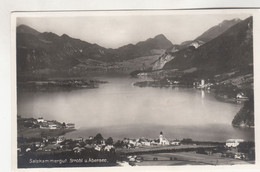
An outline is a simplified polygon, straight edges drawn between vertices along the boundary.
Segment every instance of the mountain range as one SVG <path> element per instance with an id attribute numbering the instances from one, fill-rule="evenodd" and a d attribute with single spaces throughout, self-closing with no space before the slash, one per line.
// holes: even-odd
<path id="1" fill-rule="evenodd" d="M 179 51 L 171 54 L 174 58 L 166 63 L 163 67 L 163 69 L 174 69 L 183 70 L 191 68 L 195 68 L 199 71 L 210 74 L 210 73 L 215 74 L 231 71 L 247 69 L 252 68 L 253 62 L 253 34 L 252 17 L 250 17 L 234 25 L 218 36 L 197 48 L 193 47 L 189 47 Z"/>
<path id="2" fill-rule="evenodd" d="M 252 16 L 244 20 L 236 19 L 230 20 L 226 20 L 219 24 L 210 28 L 195 39 L 191 41 L 186 41 L 178 45 L 173 45 L 162 33 L 156 36 L 140 42 L 136 44 L 130 44 L 114 49 L 107 48 L 78 39 L 73 38 L 65 34 L 60 36 L 50 32 L 40 32 L 26 25 L 21 25 L 17 27 L 16 37 L 17 41 L 17 71 L 19 75 L 22 74 L 44 73 L 49 74 L 55 72 L 67 73 L 73 69 L 87 70 L 87 68 L 102 70 L 110 68 L 119 68 L 119 64 L 123 68 L 129 68 L 130 71 L 136 69 L 132 66 L 142 66 L 142 68 L 150 68 L 150 70 L 167 70 L 171 69 L 184 70 L 192 69 L 196 72 L 203 72 L 215 74 L 224 71 L 231 71 L 237 69 L 246 69 L 253 64 L 253 60 Z M 132 63 L 131 67 L 126 65 Z"/>
<path id="3" fill-rule="evenodd" d="M 25 71 L 31 71 L 39 69 L 44 69 L 67 70 L 76 65 L 82 63 L 84 64 L 85 61 L 90 59 L 95 60 L 102 62 L 117 62 L 132 59 L 139 57 L 155 55 L 159 55 L 173 45 L 165 36 L 161 34 L 154 37 L 155 38 L 150 38 L 145 41 L 139 42 L 135 45 L 131 44 L 120 47 L 116 49 L 108 49 L 100 46 L 96 44 L 92 44 L 78 39 L 72 38 L 65 34 L 59 36 L 53 33 L 49 32 L 41 33 L 28 26 L 24 25 L 17 26 L 17 63 L 18 71 L 22 72 Z"/>
<path id="4" fill-rule="evenodd" d="M 197 48 L 202 45 L 208 42 L 217 37 L 233 26 L 240 22 L 241 22 L 241 20 L 237 18 L 235 19 L 229 20 L 225 20 L 217 25 L 210 28 L 199 36 L 196 39 L 183 42 L 179 45 L 173 45 L 172 49 L 165 54 L 162 55 L 158 60 L 153 67 L 153 71 L 154 70 L 162 69 L 164 65 L 175 57 L 176 55 L 184 53 L 185 55 L 183 56 L 187 56 L 188 55 L 184 52 L 189 53 L 191 48 Z M 175 54 L 173 53 L 178 52 Z"/>

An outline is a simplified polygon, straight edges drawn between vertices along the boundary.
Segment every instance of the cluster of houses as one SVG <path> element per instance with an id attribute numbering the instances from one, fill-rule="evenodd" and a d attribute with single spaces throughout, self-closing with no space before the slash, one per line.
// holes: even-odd
<path id="1" fill-rule="evenodd" d="M 214 84 L 210 82 L 208 82 L 206 83 L 204 79 L 200 79 L 202 80 L 199 82 L 193 82 L 193 86 L 199 89 L 205 89 L 209 90 L 212 88 L 210 87 L 214 85 Z"/>
<path id="2" fill-rule="evenodd" d="M 226 142 L 226 147 L 231 148 L 233 147 L 234 148 L 236 147 L 241 143 L 245 141 L 242 139 L 228 139 Z"/>
<path id="3" fill-rule="evenodd" d="M 151 139 L 143 138 L 133 139 L 125 138 L 123 141 L 123 142 L 125 146 L 123 147 L 128 148 L 132 148 L 137 147 L 135 148 L 142 146 L 162 146 L 173 145 L 177 146 L 180 145 L 180 141 L 176 139 L 171 141 L 170 141 L 164 137 L 162 132 L 160 132 L 159 139 Z"/>
<path id="4" fill-rule="evenodd" d="M 23 153 L 21 152 L 43 152 L 68 151 L 72 151 L 75 153 L 80 153 L 85 150 L 90 149 L 102 152 L 100 151 L 110 152 L 115 147 L 111 144 L 106 144 L 105 140 L 102 140 L 100 144 L 97 144 L 93 139 L 93 137 L 89 137 L 85 142 L 82 137 L 81 137 L 74 139 L 67 139 L 63 136 L 60 136 L 56 138 L 52 138 L 46 139 L 48 138 L 43 138 L 42 142 L 34 142 L 29 144 L 25 147 L 18 147 L 17 152 L 18 150 L 18 155 L 22 155 Z M 92 142 L 90 144 L 89 140 L 90 141 Z"/>
<path id="5" fill-rule="evenodd" d="M 67 124 L 63 122 L 64 123 L 61 123 L 55 120 L 46 120 L 41 117 L 36 119 L 32 118 L 21 118 L 21 116 L 18 116 L 17 121 L 18 119 L 18 125 L 19 127 L 32 128 L 50 129 L 52 130 L 59 129 L 73 129 L 75 128 L 75 124 L 71 123 L 67 123 Z"/>
<path id="6" fill-rule="evenodd" d="M 65 123 L 62 124 L 56 121 L 50 121 L 44 120 L 42 117 L 37 119 L 37 123 L 38 123 L 41 129 L 55 129 L 64 128 L 73 129 L 75 128 L 75 124 L 71 123 L 69 123 L 65 124 Z"/>

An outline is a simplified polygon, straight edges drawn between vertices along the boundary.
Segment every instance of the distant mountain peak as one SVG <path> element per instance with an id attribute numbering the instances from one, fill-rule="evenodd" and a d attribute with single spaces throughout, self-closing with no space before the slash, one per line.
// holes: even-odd
<path id="1" fill-rule="evenodd" d="M 156 39 L 168 39 L 164 36 L 166 35 L 160 34 L 158 35 L 157 35 L 153 38 Z"/>
<path id="2" fill-rule="evenodd" d="M 36 30 L 26 25 L 22 25 L 24 24 L 20 25 L 17 27 L 17 33 L 25 33 L 34 35 L 38 35 L 41 33 Z"/>
<path id="3" fill-rule="evenodd" d="M 65 38 L 69 38 L 71 37 L 66 34 L 62 34 L 62 36 L 60 37 Z"/>

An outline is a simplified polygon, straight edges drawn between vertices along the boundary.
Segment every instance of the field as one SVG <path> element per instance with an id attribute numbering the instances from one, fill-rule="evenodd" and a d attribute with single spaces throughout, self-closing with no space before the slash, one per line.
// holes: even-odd
<path id="1" fill-rule="evenodd" d="M 195 152 L 179 152 L 175 153 L 164 153 L 146 154 L 138 155 L 143 158 L 143 162 L 137 162 L 136 165 L 139 166 L 156 166 L 161 165 L 159 166 L 179 165 L 225 165 L 246 164 L 250 164 L 250 162 L 235 159 L 229 158 L 220 157 L 220 155 L 218 154 L 207 155 L 203 154 L 198 154 Z M 158 158 L 155 161 L 154 158 Z M 173 159 L 171 161 L 170 157 L 171 158 Z"/>

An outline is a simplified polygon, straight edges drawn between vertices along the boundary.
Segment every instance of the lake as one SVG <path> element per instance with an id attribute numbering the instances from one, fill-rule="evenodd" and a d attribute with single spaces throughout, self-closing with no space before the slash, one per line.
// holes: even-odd
<path id="1" fill-rule="evenodd" d="M 132 78 L 128 76 L 114 76 L 112 77 L 104 76 L 95 78 L 99 80 L 108 81 L 106 84 L 100 84 L 99 88 L 95 89 L 81 89 L 69 91 L 47 92 L 26 92 L 18 93 L 17 101 L 18 115 L 25 117 L 33 117 L 35 118 L 42 117 L 47 120 L 55 120 L 67 123 L 75 123 L 77 131 L 65 134 L 66 138 L 85 137 L 94 136 L 98 133 L 102 134 L 104 138 L 113 137 L 114 139 L 147 137 L 145 138 L 158 138 L 160 131 L 163 131 L 165 137 L 169 139 L 176 139 L 189 138 L 200 141 L 225 141 L 231 138 L 239 138 L 247 140 L 254 140 L 254 129 L 244 128 L 234 128 L 231 123 L 235 115 L 243 105 L 222 102 L 215 99 L 214 95 L 198 89 L 170 87 L 166 88 L 156 88 L 148 87 L 142 88 L 133 86 L 134 82 L 145 80 L 140 78 Z"/>

